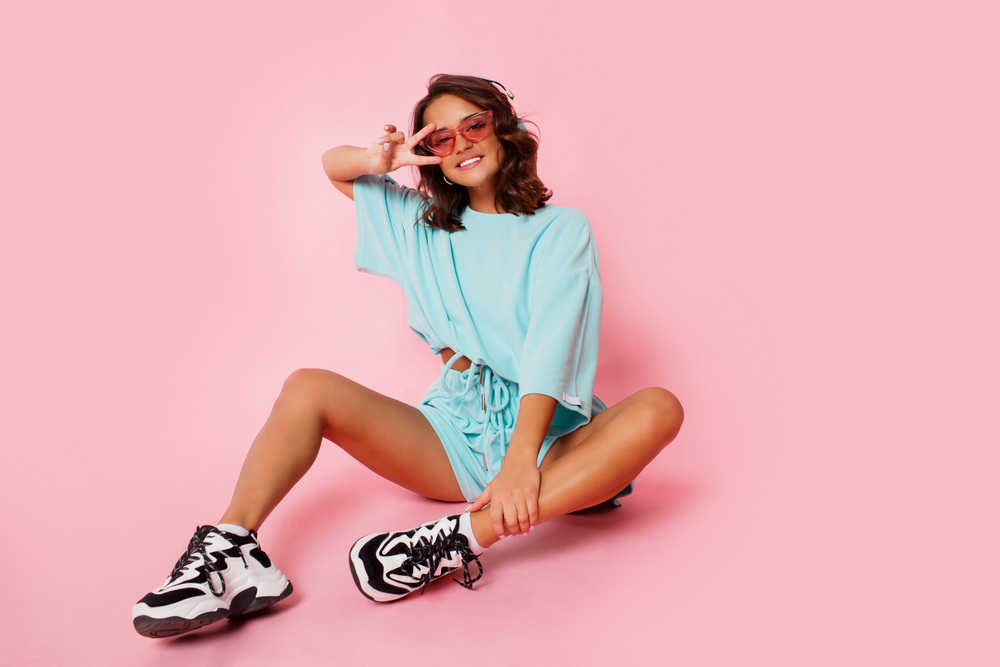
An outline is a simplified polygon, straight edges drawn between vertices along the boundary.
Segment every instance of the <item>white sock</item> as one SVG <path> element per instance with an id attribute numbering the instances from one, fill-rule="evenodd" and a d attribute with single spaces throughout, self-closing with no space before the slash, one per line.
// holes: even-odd
<path id="1" fill-rule="evenodd" d="M 220 523 L 215 526 L 221 531 L 227 532 L 238 536 L 245 537 L 249 535 L 249 530 L 241 526 L 233 524 L 224 524 Z"/>
<path id="2" fill-rule="evenodd" d="M 470 548 L 475 555 L 480 555 L 487 550 L 480 545 L 476 539 L 471 522 L 471 514 L 467 512 L 460 515 L 459 522 L 458 532 L 465 536 L 469 543 Z"/>

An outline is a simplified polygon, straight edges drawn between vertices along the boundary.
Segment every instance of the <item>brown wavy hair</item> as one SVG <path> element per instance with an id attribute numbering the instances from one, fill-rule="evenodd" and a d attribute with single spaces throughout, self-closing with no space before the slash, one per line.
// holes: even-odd
<path id="1" fill-rule="evenodd" d="M 415 105 L 411 119 L 412 132 L 416 134 L 424 125 L 424 114 L 428 106 L 441 95 L 450 94 L 460 97 L 484 109 L 493 111 L 493 131 L 501 143 L 502 163 L 495 201 L 496 206 L 507 213 L 530 215 L 545 205 L 552 195 L 537 176 L 538 134 L 524 129 L 507 96 L 490 82 L 479 77 L 438 74 L 430 79 L 427 95 Z M 459 217 L 471 200 L 465 187 L 448 185 L 439 165 L 418 166 L 420 178 L 417 188 L 426 205 L 418 222 L 452 232 L 464 230 Z M 425 155 L 431 154 L 418 145 L 416 152 Z"/>

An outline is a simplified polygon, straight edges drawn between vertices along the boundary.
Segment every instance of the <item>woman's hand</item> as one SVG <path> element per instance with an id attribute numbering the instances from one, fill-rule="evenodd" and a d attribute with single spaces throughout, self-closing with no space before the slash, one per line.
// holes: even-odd
<path id="1" fill-rule="evenodd" d="M 538 499 L 540 483 L 540 473 L 535 462 L 528 459 L 521 461 L 511 461 L 509 457 L 500 471 L 467 511 L 477 511 L 490 503 L 490 516 L 491 524 L 496 535 L 501 538 L 507 535 L 524 535 L 538 522 Z"/>
<path id="2" fill-rule="evenodd" d="M 414 153 L 413 148 L 435 128 L 435 124 L 428 124 L 408 140 L 402 132 L 397 131 L 394 125 L 384 125 L 385 133 L 367 149 L 366 158 L 371 173 L 376 175 L 389 173 L 403 166 L 441 164 L 441 158 L 437 156 L 421 156 Z"/>

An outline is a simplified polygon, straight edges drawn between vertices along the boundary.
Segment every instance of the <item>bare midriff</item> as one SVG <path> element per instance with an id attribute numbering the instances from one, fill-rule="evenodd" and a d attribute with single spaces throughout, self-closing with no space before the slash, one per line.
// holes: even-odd
<path id="1" fill-rule="evenodd" d="M 468 358 L 463 356 L 455 360 L 452 369 L 461 372 L 470 368 L 472 364 Z M 443 348 L 440 353 L 442 358 L 442 363 L 447 364 L 456 353 L 450 348 Z"/>

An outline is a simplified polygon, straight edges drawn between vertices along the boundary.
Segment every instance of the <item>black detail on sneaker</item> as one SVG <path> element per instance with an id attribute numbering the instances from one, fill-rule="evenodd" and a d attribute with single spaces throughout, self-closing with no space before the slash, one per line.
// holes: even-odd
<path id="1" fill-rule="evenodd" d="M 171 584 L 181 576 L 185 567 L 190 565 L 199 555 L 204 562 L 200 570 L 203 580 L 207 582 L 211 592 L 218 597 L 225 595 L 225 579 L 221 576 L 219 564 L 225 565 L 225 560 L 209 556 L 206 550 L 205 540 L 210 534 L 215 533 L 221 536 L 221 532 L 213 526 L 203 526 L 198 528 L 189 542 L 186 552 L 179 558 L 174 567 L 168 580 Z M 212 574 L 216 574 L 219 582 L 219 591 L 213 584 Z M 231 554 L 221 550 L 220 555 L 226 556 Z M 242 559 L 242 551 L 239 555 Z"/>
<path id="2" fill-rule="evenodd" d="M 427 568 L 421 580 L 421 596 L 432 580 L 437 577 L 433 576 L 441 561 L 448 552 L 457 552 L 462 558 L 463 577 L 462 581 L 453 578 L 454 583 L 458 584 L 469 590 L 473 589 L 473 584 L 481 578 L 483 572 L 483 568 L 478 558 L 471 550 L 465 536 L 458 533 L 456 528 L 455 532 L 450 535 L 431 544 L 420 543 L 412 550 L 410 560 L 401 570 L 411 575 L 419 564 Z M 478 570 L 476 577 L 472 579 L 468 563 L 473 560 L 476 562 Z"/>
<path id="3" fill-rule="evenodd" d="M 364 569 L 368 577 L 368 582 L 380 592 L 392 596 L 404 596 L 413 591 L 391 585 L 386 579 L 386 575 L 381 562 L 378 558 L 378 552 L 383 543 L 391 536 L 388 532 L 378 536 L 384 538 L 371 540 L 364 544 L 359 551 L 359 558 L 364 562 Z M 358 575 L 352 563 L 352 572 L 356 585 L 364 592 L 359 581 Z M 369 596 L 372 600 L 376 598 Z"/>
<path id="4" fill-rule="evenodd" d="M 258 561 L 262 566 L 266 568 L 271 566 L 271 562 L 269 558 L 258 546 L 250 550 L 249 555 Z"/>
<path id="5" fill-rule="evenodd" d="M 626 497 L 632 494 L 634 490 L 635 482 L 633 479 L 625 488 L 610 499 L 611 502 L 616 501 L 621 498 Z M 620 502 L 615 505 L 620 506 Z"/>
<path id="6" fill-rule="evenodd" d="M 376 602 L 387 602 L 399 599 L 419 589 L 423 592 L 431 581 L 462 567 L 462 580 L 453 580 L 469 590 L 483 574 L 483 567 L 477 556 L 472 552 L 465 536 L 458 532 L 458 516 L 452 516 L 404 532 L 373 534 L 358 540 L 350 551 L 349 562 L 354 580 L 362 594 Z M 469 563 L 475 561 L 479 570 L 474 578 L 470 572 Z"/>
<path id="7" fill-rule="evenodd" d="M 234 616 L 242 613 L 253 603 L 257 591 L 256 587 L 251 587 L 236 595 L 230 603 L 229 615 Z"/>
<path id="8" fill-rule="evenodd" d="M 243 614 L 250 613 L 274 604 L 279 601 L 284 599 L 293 593 L 293 588 L 291 582 L 288 582 L 284 590 L 279 595 L 266 597 L 256 597 L 248 607 L 242 612 Z"/>
<path id="9" fill-rule="evenodd" d="M 260 609 L 282 600 L 293 592 L 291 584 L 260 548 L 254 532 L 244 537 L 221 531 L 213 526 L 202 526 L 197 529 L 185 552 L 177 562 L 164 585 L 143 597 L 133 608 L 133 624 L 138 633 L 150 637 L 167 637 L 190 631 L 224 618 Z"/>
<path id="10" fill-rule="evenodd" d="M 139 634 L 151 638 L 163 638 L 177 635 L 194 630 L 222 619 L 228 616 L 228 611 L 223 610 L 215 612 L 209 612 L 192 619 L 187 619 L 180 617 L 171 617 L 160 619 L 151 618 L 146 616 L 141 616 L 134 619 L 134 627 Z"/>
<path id="11" fill-rule="evenodd" d="M 159 607 L 174 604 L 180 601 L 204 594 L 201 590 L 193 588 L 184 588 L 180 589 L 171 590 L 161 594 L 157 594 L 152 592 L 142 598 L 141 602 L 151 607 Z"/>

